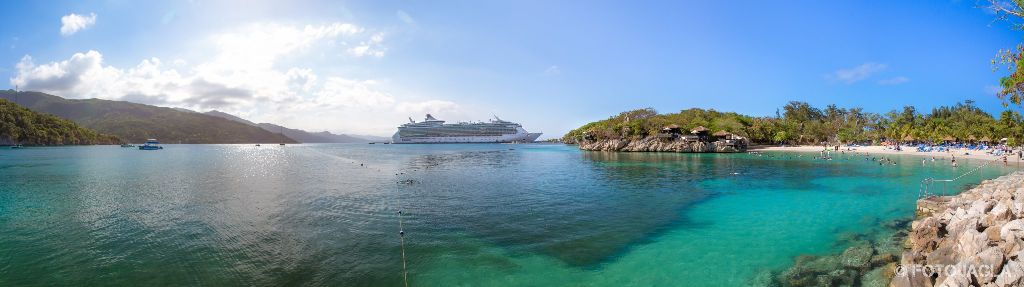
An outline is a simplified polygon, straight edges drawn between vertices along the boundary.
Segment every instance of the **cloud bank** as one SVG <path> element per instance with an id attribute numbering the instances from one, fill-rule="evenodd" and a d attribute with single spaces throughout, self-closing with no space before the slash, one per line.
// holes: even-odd
<path id="1" fill-rule="evenodd" d="M 66 59 L 39 64 L 31 55 L 24 56 L 16 66 L 17 73 L 9 82 L 26 90 L 41 91 L 69 98 L 97 98 L 128 101 L 203 111 L 215 109 L 235 114 L 259 122 L 273 122 L 310 130 L 331 130 L 337 132 L 386 135 L 394 131 L 395 125 L 407 117 L 430 113 L 444 114 L 453 117 L 465 115 L 458 104 L 440 99 L 426 99 L 392 94 L 385 79 L 366 79 L 319 73 L 315 69 L 301 64 L 320 62 L 326 54 L 332 62 L 358 61 L 365 57 L 384 58 L 387 50 L 385 34 L 347 23 L 299 26 L 270 23 L 256 23 L 207 37 L 214 53 L 197 61 L 172 60 L 168 63 L 158 58 L 144 59 L 133 67 L 117 67 L 107 64 L 101 52 L 92 50 L 73 54 Z"/>

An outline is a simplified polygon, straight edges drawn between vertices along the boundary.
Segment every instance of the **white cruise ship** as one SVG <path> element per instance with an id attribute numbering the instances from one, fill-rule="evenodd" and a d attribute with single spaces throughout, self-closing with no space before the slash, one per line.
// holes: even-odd
<path id="1" fill-rule="evenodd" d="M 472 123 L 462 122 L 454 124 L 445 124 L 444 120 L 439 120 L 428 114 L 423 122 L 415 122 L 410 117 L 410 122 L 399 126 L 397 132 L 393 135 L 392 140 L 394 144 L 417 143 L 497 143 L 534 142 L 542 133 L 528 133 L 520 124 L 503 120 L 496 118 L 487 122 L 476 122 Z"/>

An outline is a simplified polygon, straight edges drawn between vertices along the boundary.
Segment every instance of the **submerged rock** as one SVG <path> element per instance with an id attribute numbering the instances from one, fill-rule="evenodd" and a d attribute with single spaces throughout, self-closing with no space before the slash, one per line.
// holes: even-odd
<path id="1" fill-rule="evenodd" d="M 851 247 L 845 250 L 840 257 L 840 262 L 846 267 L 860 269 L 867 269 L 870 265 L 871 259 L 874 254 L 874 249 L 870 246 L 863 245 Z"/>

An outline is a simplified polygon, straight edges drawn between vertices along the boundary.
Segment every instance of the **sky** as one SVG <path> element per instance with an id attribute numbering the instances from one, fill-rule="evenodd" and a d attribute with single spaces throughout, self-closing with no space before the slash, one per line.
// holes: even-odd
<path id="1" fill-rule="evenodd" d="M 994 92 L 1003 71 L 994 71 L 991 62 L 998 50 L 1017 46 L 1023 36 L 973 1 L 623 1 L 578 0 L 455 1 L 108 1 L 4 1 L 0 16 L 0 76 L 9 88 L 45 92 L 68 98 L 99 98 L 205 111 L 217 109 L 257 122 L 269 122 L 312 131 L 389 136 L 410 117 L 418 121 L 427 113 L 448 121 L 478 121 L 496 117 L 521 123 L 529 131 L 546 133 L 542 138 L 558 137 L 577 126 L 633 109 L 651 107 L 663 113 L 698 107 L 767 117 L 789 101 L 806 101 L 821 108 L 830 103 L 882 113 L 911 104 L 926 112 L 936 106 L 971 100 L 993 114 L 1004 109 Z"/>

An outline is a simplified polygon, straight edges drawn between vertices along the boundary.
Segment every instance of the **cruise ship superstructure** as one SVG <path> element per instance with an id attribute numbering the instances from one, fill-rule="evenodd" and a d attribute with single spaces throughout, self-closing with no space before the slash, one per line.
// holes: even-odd
<path id="1" fill-rule="evenodd" d="M 392 138 L 393 143 L 399 144 L 412 143 L 505 143 L 534 142 L 542 133 L 528 133 L 521 125 L 517 123 L 502 120 L 497 117 L 487 122 L 463 122 L 452 124 L 446 124 L 444 120 L 439 120 L 427 113 L 424 121 L 416 122 L 410 118 L 410 122 L 399 126 L 397 131 Z"/>

